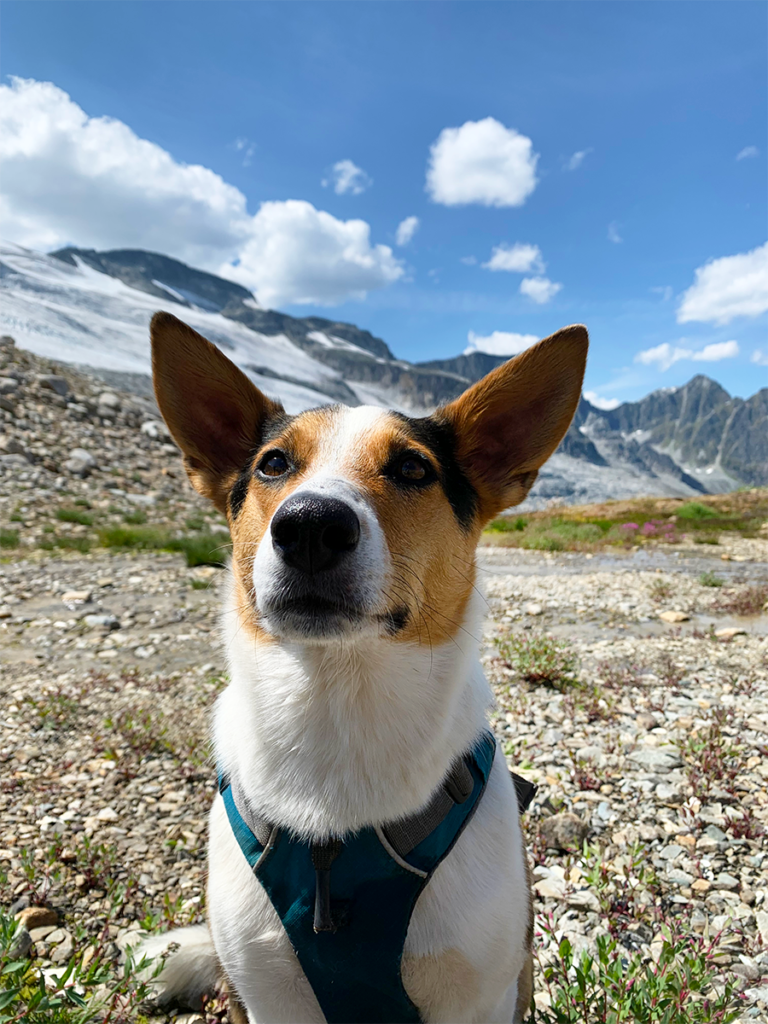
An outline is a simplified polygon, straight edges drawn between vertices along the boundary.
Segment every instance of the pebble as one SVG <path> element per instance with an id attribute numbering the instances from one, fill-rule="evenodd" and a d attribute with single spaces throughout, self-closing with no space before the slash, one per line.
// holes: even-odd
<path id="1" fill-rule="evenodd" d="M 677 610 L 666 610 L 658 613 L 658 617 L 663 621 L 669 623 L 680 623 L 689 621 L 690 617 L 687 613 Z"/>
<path id="2" fill-rule="evenodd" d="M 48 926 L 55 927 L 58 922 L 58 914 L 53 908 L 42 906 L 31 906 L 16 913 L 16 920 L 23 926 L 30 930 Z"/>
<path id="3" fill-rule="evenodd" d="M 548 846 L 557 849 L 565 850 L 580 849 L 589 832 L 589 825 L 576 815 L 569 812 L 555 814 L 541 821 L 541 833 Z"/>

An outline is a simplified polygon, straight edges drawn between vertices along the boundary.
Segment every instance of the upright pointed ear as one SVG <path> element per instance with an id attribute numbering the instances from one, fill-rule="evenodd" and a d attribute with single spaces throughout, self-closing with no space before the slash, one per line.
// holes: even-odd
<path id="1" fill-rule="evenodd" d="M 212 344 L 180 320 L 166 312 L 157 312 L 151 322 L 153 380 L 157 403 L 171 434 L 183 453 L 185 469 L 195 489 L 226 515 L 228 494 L 252 451 L 257 446 L 266 421 L 283 413 L 282 406 L 263 395 L 240 370 Z"/>
<path id="2" fill-rule="evenodd" d="M 555 450 L 565 434 L 578 405 L 585 368 L 589 335 L 583 325 L 574 325 L 562 329 L 495 369 L 442 410 L 455 431 L 458 461 L 474 486 L 479 498 L 479 515 L 484 523 L 504 509 L 523 501 L 535 480 L 539 469 Z"/>

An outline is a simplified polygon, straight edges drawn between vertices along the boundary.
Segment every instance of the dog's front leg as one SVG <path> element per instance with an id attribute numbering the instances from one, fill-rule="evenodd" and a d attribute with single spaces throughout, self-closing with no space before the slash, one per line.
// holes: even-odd
<path id="1" fill-rule="evenodd" d="M 324 1024 L 325 1019 L 314 994 L 300 966 L 279 918 L 263 888 L 253 874 L 234 836 L 221 797 L 217 797 L 211 810 L 209 854 L 208 918 L 215 949 L 224 972 L 246 1010 L 250 1024 Z"/>

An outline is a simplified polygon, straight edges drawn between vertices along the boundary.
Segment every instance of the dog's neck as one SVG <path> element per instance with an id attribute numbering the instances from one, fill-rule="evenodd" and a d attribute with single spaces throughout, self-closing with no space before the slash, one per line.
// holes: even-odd
<path id="1" fill-rule="evenodd" d="M 435 648 L 368 637 L 361 641 L 335 645 L 256 644 L 239 627 L 231 596 L 224 617 L 224 635 L 232 680 L 216 707 L 214 739 L 219 766 L 238 779 L 242 792 L 260 816 L 306 837 L 318 839 L 397 819 L 421 808 L 444 778 L 453 759 L 468 749 L 484 727 L 491 696 L 479 662 L 479 614 L 470 606 L 464 628 L 454 640 Z"/>

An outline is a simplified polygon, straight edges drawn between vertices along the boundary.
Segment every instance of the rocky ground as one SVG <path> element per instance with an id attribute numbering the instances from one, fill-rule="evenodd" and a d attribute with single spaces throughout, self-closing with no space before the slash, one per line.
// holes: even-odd
<path id="1" fill-rule="evenodd" d="M 116 960 L 134 932 L 197 920 L 204 912 L 206 814 L 215 785 L 207 747 L 207 714 L 224 680 L 224 660 L 216 630 L 221 569 L 206 565 L 189 568 L 182 553 L 110 545 L 116 529 L 153 529 L 174 539 L 214 532 L 223 525 L 192 493 L 150 400 L 107 389 L 97 379 L 32 358 L 7 344 L 0 346 L 0 541 L 0 902 L 24 923 L 23 949 L 49 978 L 75 958 Z M 593 948 L 599 934 L 614 935 L 626 955 L 657 957 L 664 924 L 693 943 L 714 941 L 710 987 L 734 984 L 743 1021 L 768 1021 L 768 613 L 768 540 L 726 536 L 716 549 L 680 543 L 582 553 L 482 548 L 479 561 L 489 609 L 480 643 L 499 704 L 492 721 L 512 767 L 540 787 L 525 821 L 534 873 L 540 970 L 553 958 L 555 941 L 566 935 L 576 949 Z M 227 1020 L 222 1003 L 206 1008 L 207 1021 Z M 147 1013 L 123 996 L 127 1020 Z M 537 1000 L 546 1007 L 548 995 L 540 973 Z M 170 1015 L 190 1022 L 201 1018 L 180 1009 Z"/>

